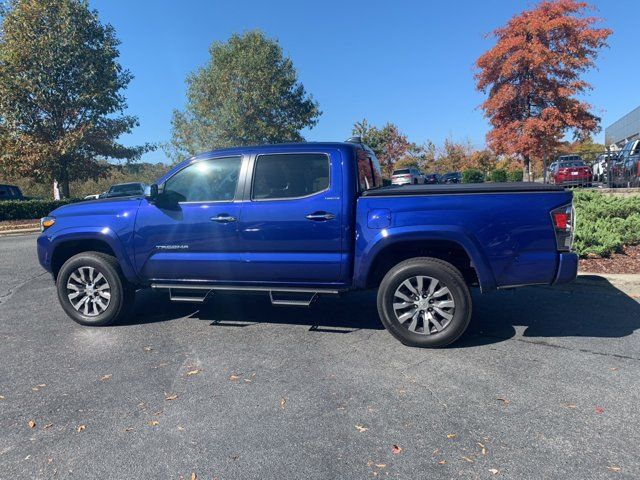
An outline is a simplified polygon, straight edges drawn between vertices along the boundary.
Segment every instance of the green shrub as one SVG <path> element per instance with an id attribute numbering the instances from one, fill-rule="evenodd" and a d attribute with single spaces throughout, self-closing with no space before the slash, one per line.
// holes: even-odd
<path id="1" fill-rule="evenodd" d="M 502 169 L 496 169 L 491 172 L 491 173 L 490 177 L 492 182 L 507 182 L 508 175 L 506 170 Z"/>
<path id="2" fill-rule="evenodd" d="M 509 182 L 522 182 L 523 180 L 523 171 L 521 170 L 516 170 L 514 171 L 509 171 L 507 174 L 507 178 Z"/>
<path id="3" fill-rule="evenodd" d="M 32 200 L 18 201 L 14 200 L 0 201 L 0 221 L 9 220 L 36 219 L 47 215 L 58 207 L 78 200 L 76 199 L 68 200 Z"/>
<path id="4" fill-rule="evenodd" d="M 595 255 L 607 257 L 616 252 L 620 252 L 625 245 L 634 245 L 640 243 L 640 195 L 626 197 L 606 196 L 594 191 L 575 191 L 574 196 L 574 203 L 576 210 L 576 236 L 574 246 L 574 250 L 581 256 Z"/>
<path id="5" fill-rule="evenodd" d="M 462 172 L 462 183 L 484 183 L 484 174 L 480 170 L 476 169 L 467 169 Z"/>

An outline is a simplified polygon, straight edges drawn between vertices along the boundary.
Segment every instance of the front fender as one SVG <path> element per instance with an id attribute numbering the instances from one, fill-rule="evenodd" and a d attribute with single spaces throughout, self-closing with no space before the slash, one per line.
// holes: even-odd
<path id="1" fill-rule="evenodd" d="M 139 280 L 127 254 L 123 243 L 119 236 L 110 227 L 84 227 L 70 227 L 62 229 L 49 236 L 45 233 L 41 235 L 38 241 L 39 250 L 44 249 L 47 253 L 43 255 L 39 255 L 43 267 L 51 272 L 51 260 L 57 248 L 68 242 L 73 241 L 92 240 L 101 241 L 107 244 L 115 254 L 123 273 L 127 280 L 134 283 Z"/>
<path id="2" fill-rule="evenodd" d="M 365 288 L 368 275 L 378 255 L 383 254 L 383 250 L 392 245 L 408 241 L 451 241 L 463 248 L 471 260 L 477 274 L 482 292 L 497 288 L 493 272 L 478 243 L 472 235 L 462 227 L 454 225 L 437 225 L 431 226 L 423 225 L 421 226 L 407 226 L 382 229 L 368 242 L 364 250 L 356 258 L 354 283 L 357 288 Z"/>

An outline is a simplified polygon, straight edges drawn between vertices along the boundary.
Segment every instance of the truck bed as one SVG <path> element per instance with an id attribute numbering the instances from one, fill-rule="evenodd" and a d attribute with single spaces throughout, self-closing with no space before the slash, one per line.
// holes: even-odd
<path id="1" fill-rule="evenodd" d="M 454 194 L 463 194 L 467 193 L 480 194 L 512 193 L 525 192 L 526 193 L 564 191 L 563 187 L 554 185 L 531 182 L 506 182 L 503 183 L 450 184 L 400 185 L 393 185 L 365 191 L 362 195 L 366 197 L 421 195 Z"/>

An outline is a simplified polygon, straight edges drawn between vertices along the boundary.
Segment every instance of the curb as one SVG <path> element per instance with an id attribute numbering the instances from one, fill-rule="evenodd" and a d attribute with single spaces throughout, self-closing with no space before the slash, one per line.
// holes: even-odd
<path id="1" fill-rule="evenodd" d="M 9 230 L 0 230 L 0 237 L 4 236 L 21 235 L 29 234 L 34 233 L 39 233 L 41 228 L 37 227 L 32 227 L 30 228 L 17 229 Z"/>

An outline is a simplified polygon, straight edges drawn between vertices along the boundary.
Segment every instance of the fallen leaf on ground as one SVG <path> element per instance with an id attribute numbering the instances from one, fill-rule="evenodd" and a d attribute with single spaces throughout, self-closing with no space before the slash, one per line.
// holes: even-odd
<path id="1" fill-rule="evenodd" d="M 32 391 L 36 392 L 45 387 L 46 387 L 46 384 L 40 384 L 32 388 Z"/>
<path id="2" fill-rule="evenodd" d="M 102 376 L 101 376 L 100 380 L 103 381 L 104 381 L 108 380 L 112 378 L 112 374 L 106 374 Z"/>
<path id="3" fill-rule="evenodd" d="M 0 395 L 0 400 L 4 400 L 6 398 L 2 395 Z"/>
<path id="4" fill-rule="evenodd" d="M 232 456 L 231 454 L 231 459 L 234 460 L 234 461 L 239 459 L 240 458 L 240 454 L 233 454 Z"/>
<path id="5" fill-rule="evenodd" d="M 479 442 L 477 442 L 477 444 L 481 449 L 481 451 L 482 455 L 486 455 L 487 451 L 486 447 L 481 443 Z"/>
<path id="6" fill-rule="evenodd" d="M 200 373 L 201 370 L 198 369 L 194 369 L 189 371 L 185 374 L 188 376 L 192 376 L 197 374 Z"/>
<path id="7" fill-rule="evenodd" d="M 474 460 L 466 456 L 461 456 L 461 458 L 468 462 L 473 463 L 474 461 Z"/>
<path id="8" fill-rule="evenodd" d="M 28 421 L 28 427 L 32 429 L 35 428 L 36 424 L 36 422 L 32 420 Z"/>
<path id="9" fill-rule="evenodd" d="M 166 396 L 165 399 L 166 401 L 170 401 L 174 400 L 178 398 L 178 396 L 177 394 L 173 394 L 173 395 Z"/>
<path id="10" fill-rule="evenodd" d="M 148 420 L 148 425 L 153 427 L 158 425 L 160 423 L 156 420 L 150 420 L 149 422 Z"/>
<path id="11" fill-rule="evenodd" d="M 439 454 L 439 448 L 437 448 L 432 452 L 432 456 L 435 456 L 438 452 Z"/>
<path id="12" fill-rule="evenodd" d="M 191 480 L 197 480 L 197 476 L 195 472 L 192 472 L 190 479 Z"/>
<path id="13" fill-rule="evenodd" d="M 595 409 L 595 413 L 597 414 L 601 414 L 604 413 L 604 408 L 600 407 L 596 407 Z"/>
<path id="14" fill-rule="evenodd" d="M 280 408 L 284 410 L 285 408 L 286 403 L 286 399 L 283 397 L 282 399 L 281 397 L 280 404 Z"/>
<path id="15" fill-rule="evenodd" d="M 446 460 L 441 460 L 437 463 L 440 465 L 444 465 L 446 462 Z"/>
<path id="16" fill-rule="evenodd" d="M 81 432 L 85 430 L 86 428 L 86 426 L 82 424 L 80 425 L 78 425 L 78 427 L 76 429 L 77 432 Z"/>
<path id="17" fill-rule="evenodd" d="M 368 428 L 361 425 L 355 425 L 355 427 L 360 433 L 364 432 L 368 430 Z"/>
<path id="18" fill-rule="evenodd" d="M 386 464 L 379 463 L 381 464 L 375 464 L 376 467 L 381 468 L 386 468 Z"/>
<path id="19" fill-rule="evenodd" d="M 132 427 L 127 427 L 123 429 L 125 430 L 123 431 L 128 432 L 132 431 L 135 429 Z"/>
<path id="20" fill-rule="evenodd" d="M 43 429 L 47 429 L 51 427 L 52 425 L 53 427 L 53 423 L 49 423 L 45 425 L 44 424 Z"/>
<path id="21" fill-rule="evenodd" d="M 186 429 L 182 426 L 178 426 L 177 428 L 179 431 L 183 431 Z"/>
<path id="22" fill-rule="evenodd" d="M 565 407 L 571 409 L 577 409 L 577 405 L 573 404 L 565 404 Z"/>
<path id="23" fill-rule="evenodd" d="M 501 401 L 506 405 L 510 404 L 510 400 L 506 398 L 502 397 L 497 397 L 497 400 Z"/>
<path id="24" fill-rule="evenodd" d="M 229 380 L 233 381 L 237 381 L 239 378 L 239 376 L 234 374 L 231 374 L 229 378 Z"/>
<path id="25" fill-rule="evenodd" d="M 618 367 L 612 367 L 611 366 L 610 371 L 617 371 L 618 369 Z"/>
<path id="26" fill-rule="evenodd" d="M 620 472 L 621 470 L 621 468 L 617 466 L 612 466 L 608 467 L 608 469 L 614 472 Z"/>
<path id="27" fill-rule="evenodd" d="M 489 469 L 489 472 L 493 475 L 497 475 L 499 472 L 499 470 L 494 468 L 490 468 L 492 469 Z"/>
<path id="28" fill-rule="evenodd" d="M 457 437 L 457 434 L 447 434 L 447 438 L 449 439 L 453 439 Z"/>
<path id="29" fill-rule="evenodd" d="M 392 447 L 392 453 L 396 455 L 401 453 L 403 449 L 398 445 L 394 444 Z"/>
<path id="30" fill-rule="evenodd" d="M 149 352 L 153 351 L 153 348 L 150 346 L 147 346 L 143 347 L 143 349 L 145 352 Z"/>

